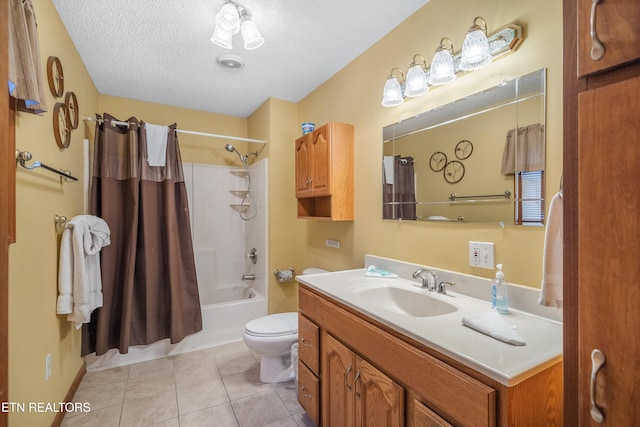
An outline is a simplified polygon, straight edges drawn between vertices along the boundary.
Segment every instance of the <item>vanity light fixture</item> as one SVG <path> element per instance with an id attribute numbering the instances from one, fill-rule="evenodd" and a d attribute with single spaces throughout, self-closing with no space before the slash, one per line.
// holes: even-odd
<path id="1" fill-rule="evenodd" d="M 409 97 L 417 97 L 429 91 L 429 86 L 427 80 L 427 76 L 426 72 L 427 70 L 425 58 L 419 54 L 415 54 L 408 70 L 406 79 L 404 96 Z"/>
<path id="2" fill-rule="evenodd" d="M 400 68 L 394 67 L 391 71 L 390 75 L 388 76 L 384 86 L 383 93 L 382 105 L 386 107 L 393 107 L 402 104 L 404 101 L 402 85 L 404 84 L 404 76 Z M 396 70 L 400 75 L 399 79 L 396 74 Z"/>
<path id="3" fill-rule="evenodd" d="M 431 64 L 430 73 L 428 81 L 429 85 L 433 86 L 446 84 L 456 79 L 453 55 L 453 43 L 448 37 L 441 38 L 440 44 L 434 54 Z M 445 47 L 445 42 L 448 42 L 449 46 Z"/>
<path id="4" fill-rule="evenodd" d="M 246 8 L 239 4 L 232 1 L 229 1 L 222 6 L 215 19 L 216 24 L 213 35 L 210 40 L 215 44 L 227 49 L 232 49 L 232 39 L 235 34 L 241 32 L 244 42 L 245 49 L 252 50 L 261 46 L 265 40 L 264 40 Z"/>
<path id="5" fill-rule="evenodd" d="M 454 54 L 452 41 L 445 37 L 441 39 L 439 47 L 435 50 L 430 69 L 426 69 L 425 59 L 419 54 L 414 55 L 407 75 L 406 84 L 401 70 L 394 67 L 385 82 L 383 93 L 382 106 L 393 107 L 402 104 L 405 98 L 417 97 L 429 91 L 429 87 L 433 87 L 447 83 L 471 71 L 476 70 L 488 64 L 494 60 L 507 55 L 515 51 L 523 40 L 521 25 L 510 24 L 487 37 L 486 23 L 484 19 L 478 16 L 474 19 L 474 23 L 467 33 L 461 52 Z M 482 40 L 486 38 L 486 46 Z M 486 54 L 487 50 L 489 55 L 487 60 Z"/>
<path id="6" fill-rule="evenodd" d="M 469 71 L 477 70 L 489 64 L 493 58 L 491 54 L 487 33 L 487 26 L 486 21 L 479 16 L 474 19 L 474 23 L 469 29 L 463 43 L 461 55 L 460 70 Z M 478 22 L 483 25 L 478 25 Z"/>

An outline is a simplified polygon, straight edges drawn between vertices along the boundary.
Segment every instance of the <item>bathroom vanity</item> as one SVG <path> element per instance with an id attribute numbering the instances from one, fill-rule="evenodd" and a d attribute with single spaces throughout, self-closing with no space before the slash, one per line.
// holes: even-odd
<path id="1" fill-rule="evenodd" d="M 364 269 L 314 275 L 299 276 L 299 340 L 298 397 L 307 414 L 317 426 L 347 426 L 370 425 L 401 426 L 517 426 L 562 425 L 562 324 L 555 320 L 514 310 L 506 318 L 527 343 L 523 346 L 513 346 L 463 326 L 461 320 L 464 315 L 489 311 L 489 302 L 448 290 L 446 295 L 420 289 L 420 283 L 402 278 L 413 265 L 400 264 L 400 279 L 364 277 Z M 464 288 L 476 285 L 471 276 L 459 275 L 457 284 Z M 435 269 L 439 280 L 450 280 L 452 275 Z M 402 300 L 405 292 L 411 293 L 410 298 Z M 378 298 L 376 289 L 383 289 Z"/>

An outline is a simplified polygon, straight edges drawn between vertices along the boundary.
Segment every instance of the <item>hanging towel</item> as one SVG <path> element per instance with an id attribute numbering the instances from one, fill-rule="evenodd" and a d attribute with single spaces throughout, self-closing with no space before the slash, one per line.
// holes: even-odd
<path id="1" fill-rule="evenodd" d="M 383 156 L 383 163 L 384 179 L 386 184 L 394 184 L 394 163 L 395 161 L 393 156 Z"/>
<path id="2" fill-rule="evenodd" d="M 147 147 L 147 159 L 149 166 L 159 166 L 164 167 L 166 163 L 166 152 L 169 127 L 160 125 L 145 123 Z"/>
<path id="3" fill-rule="evenodd" d="M 521 346 L 526 345 L 525 341 L 522 338 L 503 318 L 496 310 L 492 309 L 491 311 L 484 313 L 469 315 L 465 315 L 462 320 L 463 325 L 469 327 L 482 333 L 509 344 Z"/>
<path id="4" fill-rule="evenodd" d="M 57 314 L 66 314 L 69 321 L 74 322 L 76 329 L 80 329 L 83 323 L 89 323 L 91 314 L 95 308 L 102 307 L 103 303 L 99 251 L 110 244 L 110 229 L 104 220 L 91 215 L 80 215 L 74 217 L 67 223 L 61 239 L 58 286 L 59 290 L 57 301 Z"/>
<path id="5" fill-rule="evenodd" d="M 562 193 L 558 192 L 551 200 L 548 214 L 544 240 L 543 257 L 543 272 L 540 296 L 538 301 L 541 305 L 553 307 L 562 308 L 563 294 L 563 230 L 562 226 L 563 218 L 563 208 Z"/>

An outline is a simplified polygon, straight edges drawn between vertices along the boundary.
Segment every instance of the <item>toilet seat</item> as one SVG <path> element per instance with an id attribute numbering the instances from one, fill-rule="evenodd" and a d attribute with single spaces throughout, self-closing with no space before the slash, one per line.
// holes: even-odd
<path id="1" fill-rule="evenodd" d="M 251 336 L 262 337 L 271 337 L 292 335 L 298 333 L 298 318 L 297 312 L 289 312 L 287 313 L 279 313 L 261 317 L 248 322 L 245 327 L 245 333 Z"/>

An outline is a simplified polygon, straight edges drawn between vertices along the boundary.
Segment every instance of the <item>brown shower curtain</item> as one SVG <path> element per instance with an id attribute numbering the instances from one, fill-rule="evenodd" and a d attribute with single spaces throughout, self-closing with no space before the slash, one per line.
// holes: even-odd
<path id="1" fill-rule="evenodd" d="M 414 161 L 413 157 L 404 157 L 395 155 L 393 165 L 393 184 L 383 184 L 383 219 L 391 219 L 416 220 L 416 203 L 415 184 Z"/>
<path id="2" fill-rule="evenodd" d="M 128 120 L 129 126 L 111 125 L 117 119 L 105 113 L 103 122 L 97 115 L 91 194 L 91 214 L 104 218 L 111 230 L 111 245 L 103 249 L 101 255 L 102 279 L 104 306 L 93 312 L 91 322 L 83 327 L 82 356 L 94 352 L 99 355 L 115 347 L 121 353 L 127 353 L 130 345 L 148 344 L 167 338 L 173 343 L 179 342 L 186 336 L 202 329 L 202 323 L 191 235 L 188 205 L 181 160 L 174 124 L 169 130 L 165 168 L 148 166 L 145 124 L 139 122 L 133 117 Z"/>

